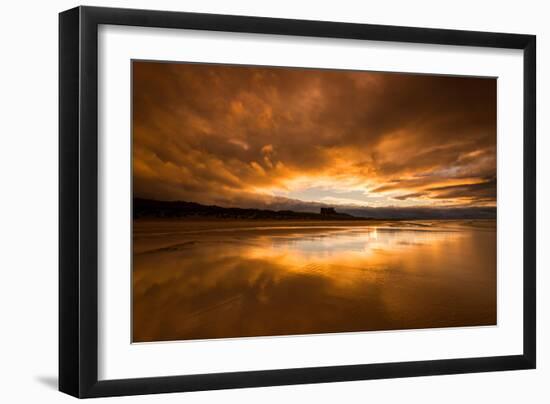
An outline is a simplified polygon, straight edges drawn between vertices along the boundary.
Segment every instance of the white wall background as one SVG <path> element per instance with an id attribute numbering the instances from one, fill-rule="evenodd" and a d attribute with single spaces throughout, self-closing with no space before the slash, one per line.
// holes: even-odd
<path id="1" fill-rule="evenodd" d="M 0 400 L 7 403 L 61 403 L 71 401 L 70 397 L 57 392 L 57 49 L 57 13 L 80 3 L 64 0 L 55 2 L 23 1 L 3 4 L 1 25 L 0 100 L 1 104 L 0 129 L 0 267 L 3 276 L 0 282 Z M 550 140 L 544 134 L 550 132 L 550 119 L 546 113 L 550 107 L 550 55 L 550 27 L 546 2 L 527 0 L 511 2 L 463 0 L 459 2 L 390 0 L 379 2 L 344 0 L 322 3 L 318 1 L 197 0 L 179 1 L 159 0 L 153 1 L 89 1 L 89 5 L 159 9 L 399 25 L 537 34 L 538 44 L 538 109 L 538 321 L 538 370 L 326 384 L 120 398 L 107 399 L 112 402 L 142 403 L 171 402 L 206 403 L 229 402 L 250 403 L 307 402 L 330 403 L 337 401 L 354 402 L 420 402 L 424 403 L 513 402 L 545 403 L 550 401 L 550 320 L 550 276 L 545 270 L 550 264 L 550 233 L 543 228 L 550 225 L 550 216 L 543 206 L 550 204 L 550 192 L 545 175 L 550 169 L 550 161 L 543 152 L 550 149 Z"/>

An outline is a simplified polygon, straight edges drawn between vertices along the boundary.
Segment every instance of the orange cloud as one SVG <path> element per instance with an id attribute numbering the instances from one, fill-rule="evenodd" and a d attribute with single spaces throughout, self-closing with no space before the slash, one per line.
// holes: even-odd
<path id="1" fill-rule="evenodd" d="M 496 206 L 496 79 L 310 69 L 236 66 L 203 64 L 137 62 L 133 66 L 133 179 L 135 196 L 166 200 L 183 200 L 228 206 L 265 207 L 297 200 L 312 202 L 372 206 Z"/>

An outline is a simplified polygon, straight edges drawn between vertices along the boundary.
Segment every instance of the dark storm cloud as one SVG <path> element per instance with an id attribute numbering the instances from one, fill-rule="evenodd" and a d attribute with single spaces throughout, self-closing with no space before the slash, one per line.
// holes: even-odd
<path id="1" fill-rule="evenodd" d="M 208 203 L 260 206 L 272 204 L 277 193 L 291 197 L 296 189 L 334 189 L 333 202 L 339 203 L 338 195 L 347 190 L 364 191 L 366 205 L 370 199 L 378 198 L 383 205 L 414 201 L 419 204 L 464 203 L 495 204 L 495 193 L 474 186 L 496 176 L 496 80 L 437 76 L 322 70 L 140 62 L 133 62 L 133 129 L 134 191 L 136 196 L 170 200 L 179 199 Z"/>
<path id="2" fill-rule="evenodd" d="M 496 200 L 497 187 L 496 178 L 492 178 L 485 181 L 477 183 L 461 185 L 445 186 L 429 188 L 428 191 L 434 195 L 431 197 L 440 198 L 459 198 L 463 197 L 465 198 L 493 200 Z"/>
<path id="3" fill-rule="evenodd" d="M 402 195 L 396 196 L 393 198 L 400 200 L 405 200 L 413 198 L 418 198 L 424 196 L 426 196 L 426 193 L 422 192 L 416 192 L 418 193 L 413 193 Z"/>

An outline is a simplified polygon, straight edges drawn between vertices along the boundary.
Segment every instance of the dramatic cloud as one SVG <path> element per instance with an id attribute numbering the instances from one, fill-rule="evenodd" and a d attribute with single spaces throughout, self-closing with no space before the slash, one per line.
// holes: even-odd
<path id="1" fill-rule="evenodd" d="M 166 200 L 183 200 L 228 206 L 263 207 L 294 205 L 299 201 L 351 206 L 494 206 L 496 202 L 496 79 L 324 70 L 142 62 L 133 62 L 133 163 L 135 196 Z"/>

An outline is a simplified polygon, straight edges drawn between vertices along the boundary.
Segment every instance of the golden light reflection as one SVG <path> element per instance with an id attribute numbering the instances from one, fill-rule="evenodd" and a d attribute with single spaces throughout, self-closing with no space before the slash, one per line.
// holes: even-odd
<path id="1" fill-rule="evenodd" d="M 134 238 L 133 307 L 133 338 L 134 342 L 359 331 L 494 324 L 496 320 L 496 266 L 494 221 L 477 222 L 418 222 L 371 225 L 311 225 L 267 223 L 241 223 L 236 227 L 228 223 L 183 222 L 136 223 Z"/>

